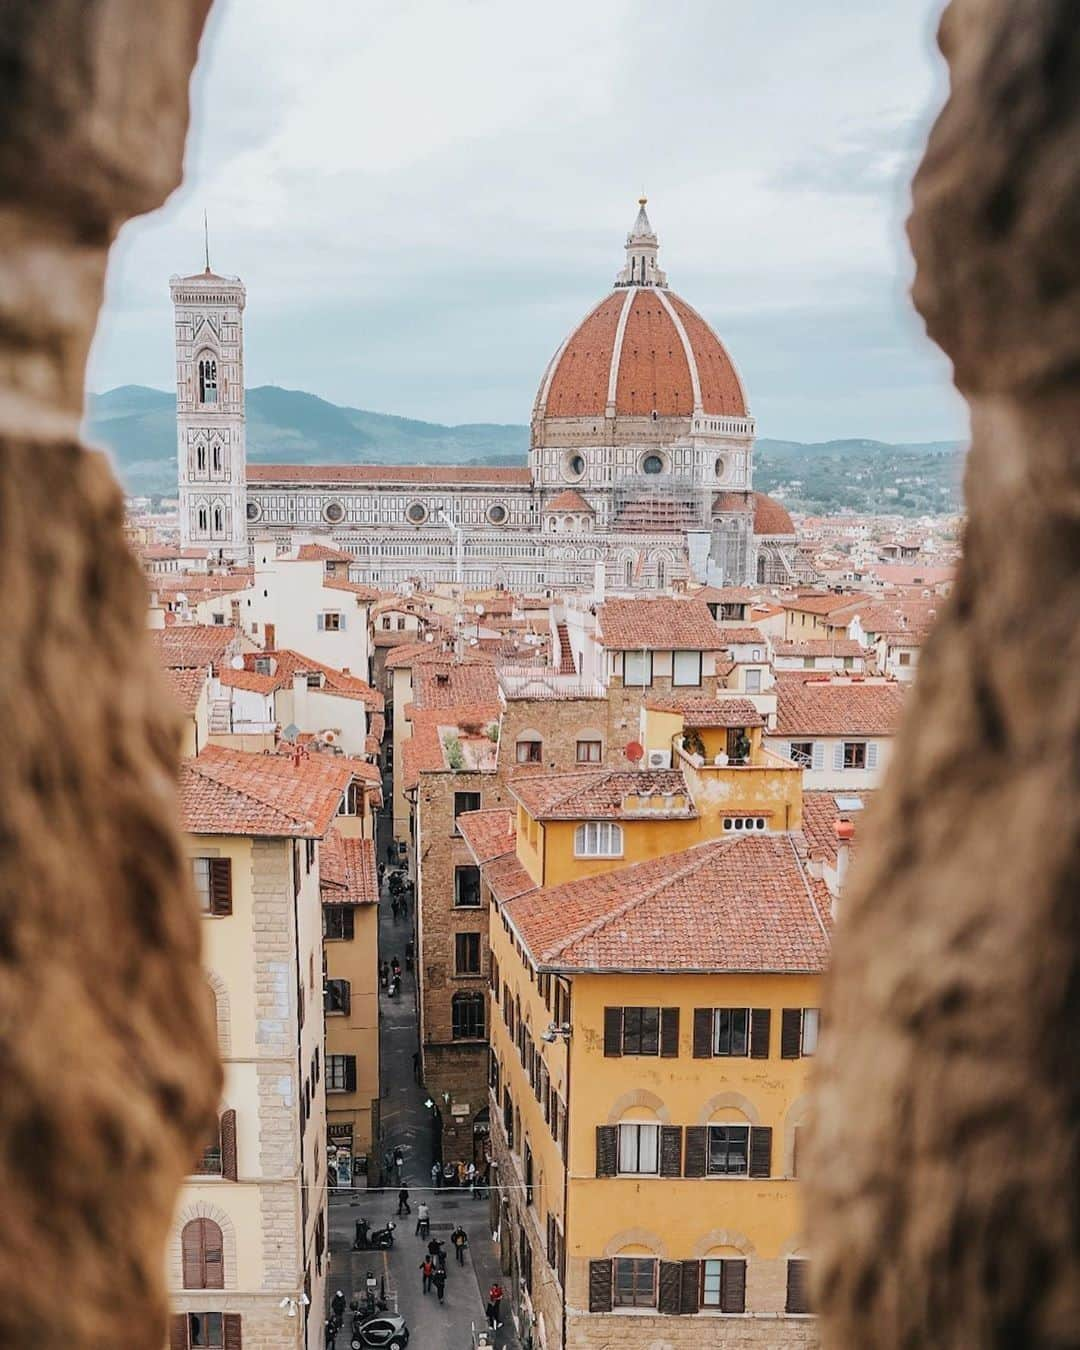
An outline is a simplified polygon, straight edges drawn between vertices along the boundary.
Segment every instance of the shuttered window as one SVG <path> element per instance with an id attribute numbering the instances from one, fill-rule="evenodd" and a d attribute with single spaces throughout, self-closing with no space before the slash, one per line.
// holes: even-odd
<path id="1" fill-rule="evenodd" d="M 787 1266 L 787 1285 L 785 1311 L 790 1314 L 808 1314 L 812 1311 L 809 1296 L 809 1264 L 806 1260 L 796 1259 L 789 1259 Z"/>
<path id="2" fill-rule="evenodd" d="M 224 1289 L 223 1242 L 221 1229 L 215 1221 L 205 1218 L 190 1220 L 184 1227 L 181 1236 L 182 1258 L 182 1281 L 184 1289 Z"/>
<path id="3" fill-rule="evenodd" d="M 613 1305 L 619 1307 L 655 1307 L 657 1300 L 656 1278 L 658 1265 L 654 1258 L 630 1258 L 616 1257 L 613 1261 Z"/>
<path id="4" fill-rule="evenodd" d="M 619 1135 L 618 1170 L 620 1174 L 657 1174 L 659 1170 L 659 1125 L 631 1123 L 618 1126 Z"/>
<path id="5" fill-rule="evenodd" d="M 701 1293 L 700 1302 L 702 1307 L 715 1308 L 724 1313 L 741 1314 L 745 1312 L 745 1293 L 746 1261 L 739 1259 L 708 1259 L 701 1262 Z"/>
<path id="6" fill-rule="evenodd" d="M 326 1056 L 326 1078 L 325 1083 L 326 1091 L 354 1092 L 356 1088 L 356 1056 L 352 1055 L 331 1054 Z"/>
<path id="7" fill-rule="evenodd" d="M 324 1014 L 345 1015 L 350 1014 L 351 1004 L 351 987 L 349 981 L 341 979 L 328 979 L 324 987 Z"/>
<path id="8" fill-rule="evenodd" d="M 749 1126 L 709 1126 L 707 1169 L 709 1175 L 747 1175 L 749 1163 Z"/>
<path id="9" fill-rule="evenodd" d="M 781 1056 L 788 1059 L 816 1055 L 820 1025 L 820 1010 L 816 1008 L 787 1008 L 782 1011 L 781 1034 Z"/>
<path id="10" fill-rule="evenodd" d="M 354 940 L 354 912 L 351 906 L 335 906 L 323 906 L 323 935 L 325 940 Z"/>
<path id="11" fill-rule="evenodd" d="M 242 1350 L 242 1320 L 239 1313 L 196 1312 L 174 1315 L 170 1318 L 169 1339 L 169 1350 L 195 1350 L 202 1347 L 227 1350 Z"/>
<path id="12" fill-rule="evenodd" d="M 749 1010 L 740 1008 L 736 1009 L 720 1008 L 714 1010 L 714 1030 L 713 1053 L 717 1056 L 741 1057 L 749 1053 Z"/>
<path id="13" fill-rule="evenodd" d="M 639 1007 L 610 1007 L 604 1009 L 604 1053 L 608 1058 L 623 1055 L 677 1056 L 679 1008 Z"/>
<path id="14" fill-rule="evenodd" d="M 217 916 L 230 915 L 232 910 L 231 859 L 198 857 L 192 859 L 193 881 L 202 912 Z"/>

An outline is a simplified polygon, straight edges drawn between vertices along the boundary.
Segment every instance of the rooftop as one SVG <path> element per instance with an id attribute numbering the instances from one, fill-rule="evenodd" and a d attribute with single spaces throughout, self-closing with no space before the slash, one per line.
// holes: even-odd
<path id="1" fill-rule="evenodd" d="M 558 819 L 568 820 L 633 817 L 644 813 L 673 815 L 684 817 L 696 815 L 695 807 L 683 774 L 677 770 L 616 770 L 600 768 L 592 770 L 520 775 L 509 780 L 508 787 L 533 818 L 541 820 Z M 655 811 L 640 804 L 644 799 L 666 797 L 671 799 L 666 811 L 658 802 Z"/>
<path id="2" fill-rule="evenodd" d="M 179 791 L 182 829 L 194 834 L 231 834 L 261 837 L 323 837 L 335 819 L 344 792 L 355 775 L 355 764 L 342 757 L 324 754 L 298 756 L 248 753 L 211 745 L 181 764 Z"/>
<path id="3" fill-rule="evenodd" d="M 665 712 L 676 712 L 681 714 L 685 728 L 740 728 L 764 726 L 764 720 L 752 701 L 742 697 L 711 697 L 707 695 L 672 695 L 668 696 L 649 696 L 645 701 L 645 707 L 651 710 Z"/>
<path id="4" fill-rule="evenodd" d="M 321 847 L 319 859 L 321 898 L 323 904 L 338 905 L 378 904 L 379 892 L 373 840 L 342 836 L 336 827 L 332 827 L 326 835 Z"/>
<path id="5" fill-rule="evenodd" d="M 720 650 L 724 645 L 720 632 L 705 602 L 694 599 L 654 598 L 608 599 L 596 611 L 598 634 L 601 645 L 610 650 Z"/>
<path id="6" fill-rule="evenodd" d="M 513 812 L 502 809 L 491 809 L 464 813 L 456 818 L 457 828 L 465 839 L 478 865 L 485 864 L 515 851 L 516 841 Z"/>
<path id="7" fill-rule="evenodd" d="M 897 683 L 837 683 L 806 681 L 777 682 L 777 718 L 775 734 L 780 736 L 797 735 L 837 736 L 844 735 L 893 735 L 897 730 L 904 710 L 905 686 Z"/>
<path id="8" fill-rule="evenodd" d="M 241 629 L 231 625 L 192 625 L 178 624 L 171 627 L 151 630 L 151 636 L 157 647 L 160 664 L 169 669 L 217 667 L 242 638 Z"/>

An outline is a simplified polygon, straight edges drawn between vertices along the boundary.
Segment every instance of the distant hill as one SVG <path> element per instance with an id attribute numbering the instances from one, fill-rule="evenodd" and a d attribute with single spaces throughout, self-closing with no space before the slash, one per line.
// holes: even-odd
<path id="1" fill-rule="evenodd" d="M 431 464 L 525 464 L 529 427 L 481 423 L 449 426 L 340 406 L 304 392 L 263 385 L 247 391 L 247 449 L 251 462 Z M 952 441 L 903 446 L 865 440 L 842 440 L 815 444 L 759 439 L 755 451 L 755 485 L 767 492 L 777 492 L 791 508 L 815 511 L 856 510 L 916 514 L 957 510 L 962 447 Z M 176 490 L 175 398 L 171 393 L 129 384 L 88 398 L 84 433 L 90 442 L 106 448 L 127 491 L 135 495 L 170 495 Z"/>

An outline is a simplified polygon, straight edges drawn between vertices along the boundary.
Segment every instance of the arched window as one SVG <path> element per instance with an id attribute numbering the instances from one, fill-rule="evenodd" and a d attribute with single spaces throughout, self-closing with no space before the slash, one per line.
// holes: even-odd
<path id="1" fill-rule="evenodd" d="M 657 558 L 656 567 L 656 582 L 658 589 L 665 589 L 667 582 L 667 559 L 662 556 Z"/>
<path id="2" fill-rule="evenodd" d="M 627 588 L 633 587 L 633 577 L 634 561 L 632 557 L 627 557 L 624 563 L 624 583 Z"/>
<path id="3" fill-rule="evenodd" d="M 452 1035 L 455 1040 L 483 1039 L 485 1035 L 485 996 L 478 992 L 457 992 L 452 999 Z"/>
<path id="4" fill-rule="evenodd" d="M 623 836 L 621 827 L 616 823 L 608 821 L 591 821 L 580 824 L 575 831 L 575 855 L 582 857 L 620 857 L 623 851 Z"/>
<path id="5" fill-rule="evenodd" d="M 196 451 L 197 470 L 204 473 L 206 469 L 206 448 L 204 444 L 198 443 Z"/>
<path id="6" fill-rule="evenodd" d="M 218 400 L 217 369 L 216 360 L 210 357 L 204 357 L 198 361 L 198 381 L 199 403 L 204 404 L 215 404 Z"/>
<path id="7" fill-rule="evenodd" d="M 185 1289 L 224 1289 L 223 1235 L 220 1226 L 212 1220 L 205 1218 L 190 1220 L 184 1227 L 181 1236 L 182 1260 L 182 1284 Z"/>
<path id="8" fill-rule="evenodd" d="M 212 467 L 215 472 L 220 472 L 222 468 L 222 451 L 220 443 L 214 442 L 212 449 Z"/>
<path id="9" fill-rule="evenodd" d="M 223 532 L 223 508 L 219 505 L 215 505 L 213 509 L 213 530 L 214 534 L 219 535 Z"/>
<path id="10" fill-rule="evenodd" d="M 197 520 L 199 531 L 206 531 L 208 527 L 208 513 L 205 506 L 200 506 L 197 511 Z"/>

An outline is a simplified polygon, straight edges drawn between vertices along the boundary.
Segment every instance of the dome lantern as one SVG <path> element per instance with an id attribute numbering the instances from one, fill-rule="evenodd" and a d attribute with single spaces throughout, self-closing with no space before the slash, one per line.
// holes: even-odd
<path id="1" fill-rule="evenodd" d="M 626 263 L 615 279 L 615 287 L 627 287 L 634 286 L 667 288 L 667 276 L 658 266 L 658 240 L 646 212 L 647 198 L 643 195 L 639 199 L 639 211 L 633 226 L 626 239 Z"/>

